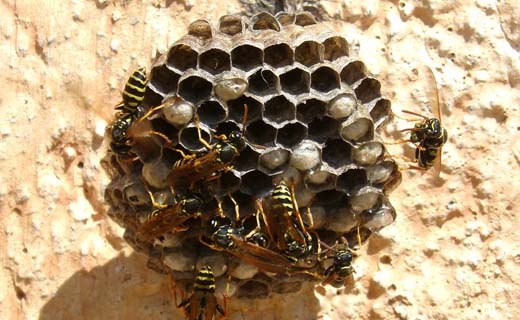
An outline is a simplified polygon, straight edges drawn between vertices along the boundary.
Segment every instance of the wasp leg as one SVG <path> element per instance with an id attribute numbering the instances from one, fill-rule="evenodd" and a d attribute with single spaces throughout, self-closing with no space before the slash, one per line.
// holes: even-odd
<path id="1" fill-rule="evenodd" d="M 169 206 L 165 204 L 161 204 L 157 202 L 156 202 L 155 198 L 153 194 L 146 183 L 143 183 L 143 185 L 145 189 L 149 195 L 150 198 L 152 203 L 152 207 L 155 209 L 163 209 L 168 207 Z"/>
<path id="2" fill-rule="evenodd" d="M 239 222 L 240 220 L 240 216 L 239 207 L 237 203 L 233 197 L 229 192 L 228 195 L 228 196 L 232 202 L 234 207 L 235 217 L 235 222 Z"/>
<path id="3" fill-rule="evenodd" d="M 161 138 L 165 141 L 167 146 L 169 146 L 173 145 L 173 143 L 167 136 L 160 132 L 154 131 L 148 131 L 144 133 L 146 134 L 153 135 L 157 136 Z"/>
<path id="4" fill-rule="evenodd" d="M 194 117 L 194 121 L 197 129 L 198 137 L 199 142 L 209 151 L 210 150 L 212 150 L 212 146 L 202 137 L 200 126 L 200 121 L 198 116 L 196 114 Z"/>
<path id="5" fill-rule="evenodd" d="M 310 207 L 307 207 L 306 214 L 308 220 L 309 228 L 310 229 L 312 230 L 314 226 L 312 212 L 311 214 Z"/>
<path id="6" fill-rule="evenodd" d="M 192 159 L 196 157 L 196 154 L 186 155 L 181 149 L 173 148 L 175 149 L 171 149 L 177 152 L 182 156 L 183 160 L 187 160 Z"/>

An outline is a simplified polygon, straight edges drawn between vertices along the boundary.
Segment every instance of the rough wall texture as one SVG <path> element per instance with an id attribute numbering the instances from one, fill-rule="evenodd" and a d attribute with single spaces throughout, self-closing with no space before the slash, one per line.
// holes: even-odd
<path id="1" fill-rule="evenodd" d="M 352 49 L 382 83 L 384 93 L 392 100 L 395 113 L 403 109 L 426 112 L 420 83 L 411 70 L 420 63 L 433 66 L 443 98 L 443 119 L 451 138 L 443 150 L 443 169 L 440 180 L 419 172 L 405 171 L 402 185 L 390 196 L 399 214 L 395 223 L 372 238 L 355 264 L 357 285 L 349 291 L 318 287 L 297 294 L 246 304 L 230 301 L 230 319 L 489 319 L 518 319 L 520 247 L 518 210 L 520 153 L 520 39 L 517 31 L 520 11 L 514 1 L 369 1 L 361 6 L 358 1 L 326 2 L 327 8 L 342 19 L 333 26 L 345 35 Z M 3 267 L 0 273 L 0 319 L 181 319 L 171 302 L 166 279 L 145 268 L 146 258 L 134 253 L 122 240 L 122 230 L 106 218 L 102 192 L 107 180 L 98 162 L 106 145 L 103 141 L 105 118 L 120 98 L 119 91 L 127 76 L 138 65 L 149 65 L 158 52 L 162 52 L 185 31 L 188 23 L 201 17 L 215 21 L 220 15 L 240 11 L 237 2 L 145 1 L 4 1 L 0 5 L 1 88 L 0 103 L 0 257 Z M 386 140 L 399 139 L 397 131 L 411 124 L 400 121 L 388 127 Z M 392 153 L 412 156 L 412 149 L 394 145 Z"/>

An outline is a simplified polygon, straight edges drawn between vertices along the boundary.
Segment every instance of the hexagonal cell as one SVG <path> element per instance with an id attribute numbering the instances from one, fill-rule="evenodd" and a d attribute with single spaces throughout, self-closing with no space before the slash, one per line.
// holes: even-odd
<path id="1" fill-rule="evenodd" d="M 189 46 L 184 44 L 180 44 L 171 48 L 168 53 L 167 64 L 180 71 L 185 71 L 191 68 L 196 68 L 197 65 L 198 53 Z"/>
<path id="2" fill-rule="evenodd" d="M 163 99 L 162 91 L 161 93 L 159 93 L 160 89 L 153 87 L 150 82 L 147 84 L 148 87 L 145 92 L 145 96 L 143 100 L 142 105 L 147 106 L 156 106 L 160 105 Z"/>
<path id="3" fill-rule="evenodd" d="M 182 129 L 179 134 L 179 143 L 185 148 L 190 151 L 195 152 L 201 151 L 205 149 L 204 145 L 200 142 L 197 127 L 193 124 Z M 209 129 L 204 124 L 199 124 L 201 136 L 202 138 L 209 143 L 211 142 L 211 133 Z"/>
<path id="4" fill-rule="evenodd" d="M 351 85 L 362 79 L 366 77 L 367 71 L 367 69 L 363 62 L 359 61 L 352 61 L 354 62 L 350 62 L 347 66 L 343 68 L 340 74 L 341 80 L 342 81 L 350 85 Z"/>
<path id="5" fill-rule="evenodd" d="M 310 99 L 296 106 L 297 112 L 297 119 L 305 123 L 309 123 L 316 118 L 321 118 L 325 115 L 326 111 L 326 106 L 327 106 L 326 102 L 315 99 Z"/>
<path id="6" fill-rule="evenodd" d="M 236 47 L 231 52 L 231 58 L 233 67 L 246 71 L 251 70 L 262 65 L 263 59 L 263 53 L 261 49 L 257 47 L 248 44 L 244 44 Z"/>
<path id="7" fill-rule="evenodd" d="M 388 226 L 394 221 L 396 217 L 396 213 L 393 207 L 385 197 L 380 208 L 378 208 L 375 210 L 368 210 L 362 213 L 362 217 L 365 222 L 364 226 L 369 229 L 373 231 L 377 231 L 384 227 Z"/>
<path id="8" fill-rule="evenodd" d="M 374 129 L 373 123 L 371 119 L 360 116 L 352 116 L 340 124 L 340 137 L 346 141 L 351 141 L 356 142 L 365 141 L 373 139 Z"/>
<path id="9" fill-rule="evenodd" d="M 212 181 L 207 185 L 212 194 L 216 195 L 217 197 L 221 197 L 229 193 L 233 193 L 239 189 L 241 180 L 232 171 L 228 171 L 221 174 L 220 178 Z"/>
<path id="10" fill-rule="evenodd" d="M 263 114 L 263 118 L 273 123 L 279 124 L 295 119 L 295 106 L 285 98 L 285 96 L 281 95 L 273 98 L 266 102 L 265 105 Z"/>
<path id="11" fill-rule="evenodd" d="M 245 105 L 247 105 L 246 125 L 247 124 L 251 123 L 261 118 L 262 104 L 258 101 L 250 97 L 242 96 L 237 99 L 228 101 L 227 103 L 228 107 L 229 119 L 231 119 L 237 123 L 240 124 L 244 122 L 244 115 Z"/>
<path id="12" fill-rule="evenodd" d="M 351 145 L 340 139 L 336 139 L 327 141 L 326 145 L 322 151 L 322 157 L 323 161 L 333 168 L 337 169 L 347 165 L 351 163 L 351 157 L 352 149 Z"/>
<path id="13" fill-rule="evenodd" d="M 266 69 L 260 69 L 248 78 L 249 85 L 249 91 L 254 94 L 262 96 L 272 95 L 277 93 L 279 86 L 279 80 L 277 76 L 270 70 Z"/>
<path id="14" fill-rule="evenodd" d="M 355 92 L 358 99 L 363 103 L 371 101 L 381 96 L 380 90 L 381 86 L 379 81 L 373 78 L 366 78 L 356 87 Z"/>
<path id="15" fill-rule="evenodd" d="M 242 173 L 250 171 L 256 169 L 259 157 L 259 153 L 256 152 L 250 148 L 246 148 L 246 150 L 242 151 L 235 159 L 233 163 L 234 163 L 234 169 Z"/>
<path id="16" fill-rule="evenodd" d="M 341 206 L 345 207 L 348 201 L 348 197 L 343 192 L 335 190 L 328 190 L 317 193 L 313 205 L 320 206 L 325 207 L 323 208 L 337 207 Z"/>
<path id="17" fill-rule="evenodd" d="M 180 96 L 186 100 L 196 104 L 204 100 L 208 100 L 211 95 L 212 88 L 212 84 L 208 81 L 201 77 L 195 76 L 191 76 L 184 79 L 180 82 L 178 91 Z"/>
<path id="18" fill-rule="evenodd" d="M 297 122 L 287 124 L 282 128 L 278 130 L 276 141 L 279 144 L 285 147 L 290 148 L 298 144 L 302 141 L 307 137 L 307 129 L 302 123 Z"/>
<path id="19" fill-rule="evenodd" d="M 242 33 L 243 29 L 243 25 L 242 18 L 240 15 L 223 15 L 219 20 L 219 25 L 218 27 L 219 31 L 230 36 L 233 36 L 237 34 Z"/>
<path id="20" fill-rule="evenodd" d="M 281 11 L 276 14 L 276 17 L 279 22 L 281 26 L 285 26 L 289 25 L 294 24 L 295 18 L 294 14 L 289 13 Z"/>
<path id="21" fill-rule="evenodd" d="M 281 75 L 280 76 L 280 81 L 282 90 L 288 94 L 297 95 L 304 93 L 308 93 L 310 90 L 310 75 L 305 71 L 299 68 L 295 68 Z"/>
<path id="22" fill-rule="evenodd" d="M 381 163 L 367 168 L 368 179 L 372 185 L 376 185 L 383 184 L 391 178 L 393 174 L 398 168 L 394 161 L 384 161 Z"/>
<path id="23" fill-rule="evenodd" d="M 329 67 L 324 66 L 317 69 L 312 73 L 311 78 L 311 88 L 318 91 L 323 92 L 328 92 L 340 88 L 340 80 L 339 76 L 336 71 Z"/>
<path id="24" fill-rule="evenodd" d="M 276 129 L 270 125 L 260 120 L 252 123 L 247 126 L 245 135 L 248 141 L 254 144 L 266 146 L 272 146 L 276 137 Z"/>
<path id="25" fill-rule="evenodd" d="M 391 102 L 388 100 L 383 98 L 383 99 L 378 100 L 377 102 L 370 112 L 370 115 L 374 121 L 374 122 L 377 128 L 379 126 L 391 117 L 392 112 L 391 107 Z"/>
<path id="26" fill-rule="evenodd" d="M 368 181 L 367 174 L 366 170 L 361 168 L 354 168 L 348 170 L 339 176 L 336 183 L 336 188 L 350 194 L 355 190 L 362 186 L 366 185 Z"/>
<path id="27" fill-rule="evenodd" d="M 156 118 L 151 121 L 152 128 L 153 132 L 157 132 L 162 134 L 161 136 L 154 134 L 152 134 L 157 144 L 164 148 L 177 144 L 177 140 L 178 132 L 177 128 L 172 125 L 162 118 Z"/>
<path id="28" fill-rule="evenodd" d="M 330 208 L 327 215 L 327 219 L 325 229 L 333 231 L 339 233 L 344 233 L 348 231 L 357 226 L 358 222 L 357 216 L 349 210 L 349 208 L 345 206 L 346 203 L 342 206 Z"/>
<path id="29" fill-rule="evenodd" d="M 251 171 L 242 176 L 242 183 L 240 189 L 240 191 L 247 195 L 258 197 L 264 196 L 271 192 L 273 188 L 271 177 L 261 172 L 257 171 Z"/>
<path id="30" fill-rule="evenodd" d="M 236 192 L 232 193 L 231 197 L 232 196 L 239 207 L 239 211 L 241 219 L 244 220 L 255 220 L 255 228 L 256 226 L 256 219 L 247 219 L 250 217 L 257 211 L 255 200 L 250 196 L 243 193 L 239 191 Z"/>
<path id="31" fill-rule="evenodd" d="M 168 188 L 167 177 L 171 171 L 171 164 L 159 158 L 156 159 L 156 160 L 148 162 L 143 165 L 142 172 L 142 176 L 144 180 L 150 186 L 159 189 Z"/>
<path id="32" fill-rule="evenodd" d="M 339 119 L 344 118 L 349 116 L 356 110 L 357 106 L 357 101 L 354 95 L 347 93 L 337 96 L 330 104 L 328 110 L 328 114 L 335 119 Z"/>
<path id="33" fill-rule="evenodd" d="M 214 133 L 216 136 L 220 135 L 224 135 L 228 136 L 231 132 L 236 131 L 241 131 L 241 128 L 235 123 L 231 121 L 226 121 L 218 124 L 214 129 Z"/>
<path id="34" fill-rule="evenodd" d="M 180 126 L 184 125 L 188 123 L 192 120 L 194 111 L 194 105 L 190 102 L 175 98 L 174 98 L 164 103 L 165 105 L 162 110 L 163 115 L 166 121 L 176 126 Z"/>
<path id="35" fill-rule="evenodd" d="M 295 52 L 295 61 L 299 62 L 305 66 L 309 67 L 322 61 L 324 48 L 321 44 L 314 41 L 305 41 L 296 47 Z"/>
<path id="36" fill-rule="evenodd" d="M 325 190 L 329 190 L 334 188 L 337 176 L 333 173 L 325 170 L 314 170 L 307 173 L 304 178 L 305 184 L 308 189 L 313 192 L 317 193 Z"/>
<path id="37" fill-rule="evenodd" d="M 266 12 L 262 12 L 262 13 L 257 14 L 250 19 L 251 26 L 252 30 L 269 30 L 280 31 L 281 28 L 278 22 L 275 17 L 274 17 L 270 14 Z"/>
<path id="38" fill-rule="evenodd" d="M 246 90 L 248 86 L 247 81 L 240 77 L 236 76 L 229 75 L 229 77 L 224 77 L 216 81 L 215 87 L 214 88 L 216 96 L 224 101 L 228 101 L 230 100 L 239 98 Z"/>
<path id="39" fill-rule="evenodd" d="M 325 116 L 320 119 L 316 119 L 309 123 L 308 130 L 308 134 L 310 139 L 319 143 L 325 143 L 329 138 L 337 136 L 338 129 L 339 125 L 338 121 L 329 117 Z"/>
<path id="40" fill-rule="evenodd" d="M 150 79 L 150 85 L 152 86 L 161 93 L 165 95 L 172 93 L 176 91 L 178 82 L 180 78 L 180 75 L 172 71 L 165 66 L 167 65 L 161 65 L 152 68 Z"/>
<path id="41" fill-rule="evenodd" d="M 259 169 L 267 175 L 271 175 L 276 174 L 282 172 L 287 165 L 290 155 L 289 151 L 279 148 L 274 149 L 264 153 L 260 156 L 259 161 L 260 166 Z"/>
<path id="42" fill-rule="evenodd" d="M 304 140 L 304 141 L 295 147 L 291 156 L 291 165 L 300 170 L 308 170 L 314 168 L 320 164 L 320 150 L 319 146 L 315 143 L 308 140 Z"/>
<path id="43" fill-rule="evenodd" d="M 342 37 L 338 36 L 334 36 L 327 39 L 323 42 L 325 49 L 324 56 L 325 60 L 333 61 L 341 57 L 346 57 L 349 53 L 349 49 L 347 40 Z"/>
<path id="44" fill-rule="evenodd" d="M 279 44 L 273 45 L 264 49 L 264 62 L 276 68 L 285 67 L 283 66 L 291 65 L 294 61 L 294 54 L 291 48 L 288 44 L 283 43 Z"/>
<path id="45" fill-rule="evenodd" d="M 304 26 L 316 24 L 317 23 L 313 15 L 307 12 L 300 12 L 302 13 L 298 13 L 295 18 L 295 24 L 300 26 Z"/>
<path id="46" fill-rule="evenodd" d="M 364 144 L 354 150 L 353 160 L 359 164 L 364 165 L 368 165 L 375 164 L 384 154 L 384 147 L 382 143 L 376 141 L 372 141 Z"/>
<path id="47" fill-rule="evenodd" d="M 230 57 L 228 53 L 224 51 L 219 49 L 214 48 L 202 53 L 199 57 L 199 67 L 204 70 L 212 74 L 217 74 L 231 69 L 231 64 Z"/>
<path id="48" fill-rule="evenodd" d="M 365 210 L 368 210 L 380 204 L 382 200 L 383 196 L 382 192 L 379 190 L 370 186 L 366 186 L 353 192 L 350 198 L 349 205 L 350 209 L 354 212 L 359 213 Z"/>
<path id="49" fill-rule="evenodd" d="M 202 40 L 207 40 L 212 38 L 212 30 L 211 26 L 208 21 L 204 20 L 197 20 L 193 22 L 188 26 L 188 34 Z"/>
<path id="50" fill-rule="evenodd" d="M 197 113 L 201 122 L 209 126 L 217 124 L 225 120 L 226 116 L 226 109 L 217 101 L 209 100 L 202 103 L 197 109 Z"/>

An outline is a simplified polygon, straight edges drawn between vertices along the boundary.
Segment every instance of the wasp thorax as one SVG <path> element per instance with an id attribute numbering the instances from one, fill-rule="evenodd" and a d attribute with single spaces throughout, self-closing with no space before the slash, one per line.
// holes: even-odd
<path id="1" fill-rule="evenodd" d="M 265 12 L 249 18 L 235 15 L 224 16 L 216 24 L 201 19 L 189 26 L 188 33 L 177 41 L 156 61 L 147 78 L 144 70 L 138 69 L 127 82 L 120 117 L 112 124 L 111 149 L 103 163 L 112 180 L 106 191 L 110 217 L 126 229 L 125 238 L 134 249 L 149 255 L 149 266 L 162 273 L 174 272 L 177 284 L 185 289 L 194 285 L 194 272 L 207 265 L 213 267 L 216 286 L 227 281 L 236 288 L 236 297 L 250 299 L 299 291 L 305 281 L 342 285 L 343 278 L 355 268 L 352 252 L 338 249 L 339 239 L 348 234 L 346 248 L 355 247 L 359 231 L 364 243 L 372 233 L 395 221 L 395 212 L 387 196 L 400 182 L 400 172 L 379 139 L 380 131 L 392 115 L 390 101 L 381 96 L 380 82 L 370 75 L 368 66 L 350 54 L 348 41 L 308 13 L 280 13 L 274 16 Z M 433 162 L 435 149 L 448 137 L 446 131 L 435 120 L 419 124 L 411 130 L 411 141 L 422 141 L 425 148 L 418 150 L 418 158 L 426 166 Z"/>

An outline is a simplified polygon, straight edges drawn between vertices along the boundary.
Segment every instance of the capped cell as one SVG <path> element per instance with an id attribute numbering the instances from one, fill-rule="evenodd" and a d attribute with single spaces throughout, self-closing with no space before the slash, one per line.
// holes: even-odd
<path id="1" fill-rule="evenodd" d="M 360 142 L 369 140 L 373 139 L 374 129 L 372 119 L 370 118 L 359 115 L 348 117 L 340 126 L 339 131 L 341 138 L 347 141 L 356 142 Z"/>
<path id="2" fill-rule="evenodd" d="M 317 170 L 312 170 L 308 172 L 304 177 L 305 184 L 307 188 L 311 191 L 315 193 L 320 192 L 325 190 L 329 190 L 334 188 L 337 176 L 333 173 L 323 169 Z"/>
<path id="3" fill-rule="evenodd" d="M 382 143 L 376 141 L 372 141 L 363 144 L 354 150 L 353 157 L 354 161 L 359 164 L 364 165 L 370 165 L 374 164 L 383 157 L 384 151 L 384 147 Z"/>
<path id="4" fill-rule="evenodd" d="M 194 112 L 194 106 L 191 102 L 180 99 L 174 98 L 165 103 L 165 105 L 162 109 L 163 117 L 164 115 L 165 120 L 175 126 L 180 126 L 184 125 L 188 123 L 192 120 Z"/>
<path id="5" fill-rule="evenodd" d="M 259 162 L 259 170 L 270 176 L 276 174 L 281 173 L 287 166 L 290 155 L 289 151 L 280 148 L 276 148 L 263 153 L 260 157 Z"/>
<path id="6" fill-rule="evenodd" d="M 242 33 L 244 28 L 244 24 L 241 16 L 239 15 L 224 15 L 219 19 L 219 23 L 218 27 L 219 31 L 230 36 L 234 36 L 234 35 Z"/>
<path id="7" fill-rule="evenodd" d="M 340 95 L 339 95 L 331 101 L 328 107 L 327 114 L 331 116 L 331 117 L 335 119 L 339 119 L 347 117 L 351 115 L 357 108 L 357 100 L 355 96 L 349 93 L 345 93 Z"/>
<path id="8" fill-rule="evenodd" d="M 356 213 L 360 213 L 365 210 L 371 209 L 381 203 L 383 196 L 382 192 L 380 190 L 370 186 L 365 186 L 358 190 L 353 192 L 350 198 L 349 206 L 352 211 Z"/>
<path id="9" fill-rule="evenodd" d="M 313 168 L 320 164 L 320 149 L 317 144 L 308 140 L 304 140 L 304 141 L 295 147 L 291 156 L 291 165 L 300 170 L 308 170 Z"/>
<path id="10" fill-rule="evenodd" d="M 249 84 L 243 78 L 236 76 L 230 76 L 228 77 L 224 77 L 216 82 L 214 90 L 215 90 L 215 95 L 224 101 L 227 101 L 239 98 L 246 90 Z"/>
<path id="11" fill-rule="evenodd" d="M 200 19 L 202 20 L 197 20 L 191 23 L 188 27 L 188 34 L 202 40 L 208 40 L 212 38 L 213 36 L 213 32 L 210 23 L 206 20 L 204 20 Z"/>
<path id="12" fill-rule="evenodd" d="M 269 13 L 265 12 L 260 12 L 262 13 L 257 14 L 252 17 L 251 18 L 251 29 L 254 30 L 267 30 L 280 31 L 281 27 L 276 18 Z"/>

